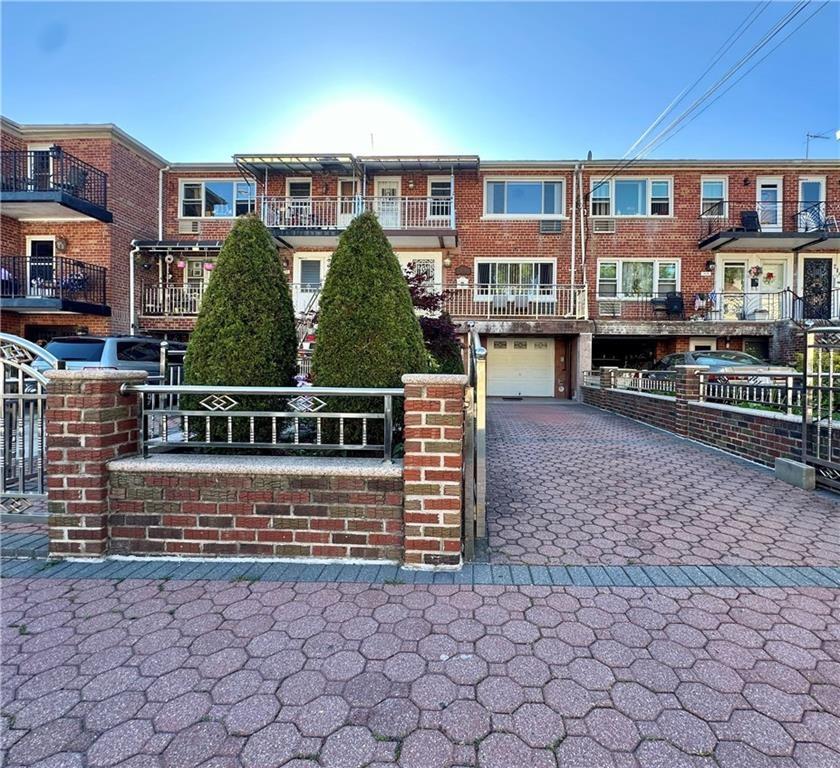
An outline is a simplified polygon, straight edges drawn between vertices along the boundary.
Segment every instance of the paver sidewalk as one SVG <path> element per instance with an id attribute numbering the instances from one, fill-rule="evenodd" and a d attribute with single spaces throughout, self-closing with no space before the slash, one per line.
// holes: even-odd
<path id="1" fill-rule="evenodd" d="M 183 581 L 9 579 L 2 580 L 2 716 L 6 766 L 154 766 L 382 768 L 386 766 L 512 768 L 685 767 L 748 768 L 752 766 L 831 768 L 840 764 L 840 589 L 650 589 Z"/>
<path id="2" fill-rule="evenodd" d="M 488 469 L 487 514 L 491 562 L 538 564 L 664 565 L 668 564 L 799 565 L 840 565 L 840 497 L 802 491 L 775 479 L 771 472 L 613 414 L 582 405 L 492 401 L 488 410 Z"/>

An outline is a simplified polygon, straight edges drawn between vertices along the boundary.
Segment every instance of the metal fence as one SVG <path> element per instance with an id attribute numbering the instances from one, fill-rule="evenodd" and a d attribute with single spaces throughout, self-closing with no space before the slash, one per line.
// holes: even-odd
<path id="1" fill-rule="evenodd" d="M 475 322 L 469 322 L 466 374 L 464 435 L 463 452 L 464 491 L 463 522 L 464 556 L 467 561 L 475 558 L 476 541 L 486 539 L 486 363 L 486 352 L 475 329 Z"/>
<path id="2" fill-rule="evenodd" d="M 672 372 L 664 371 L 630 370 L 619 369 L 612 372 L 612 384 L 613 388 L 654 394 L 671 395 L 675 394 L 675 376 Z"/>
<path id="3" fill-rule="evenodd" d="M 818 484 L 840 492 L 840 327 L 809 328 L 806 332 L 806 356 L 802 416 L 803 462 L 814 466 Z"/>
<path id="4" fill-rule="evenodd" d="M 391 461 L 395 435 L 394 398 L 402 397 L 403 389 L 308 387 L 238 387 L 145 384 L 123 386 L 124 394 L 136 393 L 141 396 L 141 434 L 144 455 L 169 451 L 194 452 L 209 449 L 216 451 L 290 453 L 322 453 L 340 451 L 379 453 L 387 463 Z"/>
<path id="5" fill-rule="evenodd" d="M 700 401 L 710 402 L 775 411 L 791 414 L 800 414 L 803 401 L 804 386 L 802 374 L 794 374 L 782 375 L 770 373 L 764 374 L 751 374 L 747 377 L 734 377 L 717 374 L 700 373 Z"/>

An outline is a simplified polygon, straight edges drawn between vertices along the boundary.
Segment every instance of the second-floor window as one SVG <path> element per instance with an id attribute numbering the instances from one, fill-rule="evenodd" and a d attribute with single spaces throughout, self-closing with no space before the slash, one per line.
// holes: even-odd
<path id="1" fill-rule="evenodd" d="M 485 182 L 485 201 L 484 212 L 487 217 L 507 216 L 515 218 L 540 217 L 558 217 L 564 215 L 564 181 L 555 179 L 547 180 L 517 179 L 498 180 L 492 179 Z"/>
<path id="2" fill-rule="evenodd" d="M 256 185 L 245 181 L 225 180 L 205 180 L 201 181 L 185 181 L 181 183 L 181 197 L 180 214 L 182 218 L 231 218 L 249 213 L 255 209 Z"/>
<path id="3" fill-rule="evenodd" d="M 598 267 L 597 294 L 599 298 L 627 298 L 646 297 L 678 292 L 678 265 L 676 261 L 634 259 L 600 260 Z"/>
<path id="4" fill-rule="evenodd" d="M 672 212 L 672 195 L 673 187 L 671 179 L 651 178 L 614 178 L 605 180 L 593 180 L 591 194 L 591 212 L 593 216 L 639 217 L 646 216 L 670 216 Z"/>
<path id="5" fill-rule="evenodd" d="M 705 217 L 717 217 L 724 216 L 726 211 L 727 180 L 724 178 L 703 178 L 701 181 L 701 215 Z"/>
<path id="6" fill-rule="evenodd" d="M 503 287 L 511 289 L 524 288 L 538 288 L 542 286 L 550 286 L 554 284 L 554 276 L 555 264 L 553 260 L 487 260 L 476 262 L 476 283 L 477 293 L 492 293 L 495 288 Z"/>

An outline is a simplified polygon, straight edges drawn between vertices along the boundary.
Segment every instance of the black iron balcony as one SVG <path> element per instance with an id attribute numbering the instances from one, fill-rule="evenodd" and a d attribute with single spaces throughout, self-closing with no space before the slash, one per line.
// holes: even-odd
<path id="1" fill-rule="evenodd" d="M 16 256 L 0 256 L 0 297 L 4 310 L 26 312 L 76 312 L 89 314 L 110 315 L 106 291 L 107 268 L 64 257 Z"/>
<path id="2" fill-rule="evenodd" d="M 840 238 L 840 201 L 790 201 L 720 200 L 704 202 L 699 219 L 699 245 L 702 250 L 731 250 L 761 247 L 788 250 L 800 250 Z"/>
<path id="3" fill-rule="evenodd" d="M 17 218 L 92 218 L 109 223 L 113 218 L 107 207 L 107 174 L 56 146 L 42 150 L 7 150 L 0 152 L 0 199 L 3 203 L 4 214 Z"/>

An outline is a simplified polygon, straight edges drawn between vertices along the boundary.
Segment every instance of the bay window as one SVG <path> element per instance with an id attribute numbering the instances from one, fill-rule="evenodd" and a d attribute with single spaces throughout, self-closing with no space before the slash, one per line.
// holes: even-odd
<path id="1" fill-rule="evenodd" d="M 488 180 L 485 185 L 485 204 L 484 211 L 486 216 L 535 217 L 560 217 L 564 215 L 565 198 L 563 180 L 517 180 Z"/>
<path id="2" fill-rule="evenodd" d="M 602 180 L 593 180 L 590 194 L 591 212 L 593 216 L 622 216 L 627 217 L 670 216 L 672 211 L 672 197 L 673 185 L 671 179 L 653 178 L 615 178 Z"/>
<path id="3" fill-rule="evenodd" d="M 228 180 L 203 180 L 201 181 L 182 181 L 181 186 L 181 196 L 180 213 L 182 218 L 232 218 L 246 214 L 254 210 L 256 195 L 256 184 L 251 182 Z"/>
<path id="4" fill-rule="evenodd" d="M 599 298 L 631 298 L 659 296 L 678 292 L 678 262 L 669 260 L 617 259 L 600 261 L 598 265 L 597 294 Z"/>

